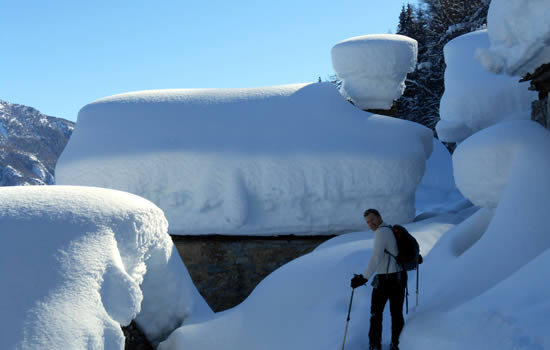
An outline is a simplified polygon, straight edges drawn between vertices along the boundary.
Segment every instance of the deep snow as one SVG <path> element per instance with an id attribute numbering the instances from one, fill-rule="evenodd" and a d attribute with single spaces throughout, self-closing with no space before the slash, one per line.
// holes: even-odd
<path id="1" fill-rule="evenodd" d="M 185 322 L 158 347 L 162 350 L 281 349 L 341 349 L 350 294 L 349 278 L 366 267 L 372 246 L 371 232 L 363 231 L 344 234 L 322 244 L 315 251 L 287 264 L 265 278 L 242 304 L 224 312 L 212 314 L 190 283 L 185 267 L 175 257 L 173 246 L 167 243 L 166 221 L 157 206 L 135 196 L 111 190 L 60 187 L 49 189 L 0 189 L 1 264 L 3 284 L 0 290 L 0 347 L 41 348 L 123 348 L 119 324 L 127 323 L 140 310 L 152 318 L 141 323 L 150 326 L 150 334 L 161 334 L 167 323 Z M 418 238 L 425 261 L 420 270 L 419 307 L 415 305 L 414 275 L 410 276 L 410 309 L 401 338 L 401 349 L 521 349 L 538 350 L 550 348 L 548 329 L 550 309 L 549 254 L 550 162 L 550 132 L 529 120 L 511 120 L 505 114 L 463 140 L 451 160 L 437 141 L 424 178 L 416 192 L 416 220 L 405 225 Z M 493 0 L 489 13 L 490 49 L 477 54 L 489 69 L 515 74 L 530 70 L 547 48 L 548 26 L 547 0 Z M 355 291 L 346 349 L 366 347 L 371 287 L 361 287 Z M 164 99 L 169 107 L 177 98 L 169 94 L 130 95 L 119 101 L 154 115 L 152 103 Z M 108 142 L 97 149 L 81 144 L 88 154 L 80 160 L 87 172 L 93 170 L 92 164 L 105 166 L 112 145 Z M 145 160 L 144 148 L 152 146 L 156 152 L 170 142 L 157 142 L 156 138 L 127 138 L 122 159 L 130 165 L 128 154 L 135 146 Z M 156 184 L 149 192 L 162 191 L 171 183 L 151 181 L 156 175 L 150 165 L 141 184 Z M 136 130 L 147 136 L 157 130 L 138 117 Z M 112 111 L 117 102 L 107 100 L 90 107 Z M 130 183 L 136 180 L 131 171 L 141 169 L 138 157 L 126 174 Z M 389 339 L 389 313 L 384 314 L 384 347 Z M 150 163 L 169 170 L 170 156 Z M 82 120 L 91 125 L 108 125 L 105 121 Z M 75 158 L 70 158 L 73 174 L 78 174 Z M 128 123 L 113 118 L 115 126 L 122 127 Z M 425 142 L 419 142 L 413 147 L 426 150 Z M 361 220 L 362 208 L 351 214 Z M 80 132 L 92 139 L 92 129 Z M 168 137 L 179 132 L 167 128 Z M 244 104 L 230 104 L 238 111 Z M 466 199 L 456 192 L 454 181 Z M 120 136 L 120 129 L 116 129 L 112 136 Z M 243 150 L 255 143 L 243 143 Z M 171 298 L 182 298 L 173 305 Z M 465 114 L 465 122 L 473 118 Z"/>
<path id="2" fill-rule="evenodd" d="M 123 349 L 125 338 L 119 325 L 128 325 L 134 318 L 153 342 L 164 339 L 174 328 L 191 319 L 213 314 L 197 291 L 167 232 L 168 224 L 161 210 L 149 201 L 131 194 L 106 189 L 64 186 L 35 186 L 31 187 L 0 187 L 0 245 L 2 249 L 0 256 L 0 273 L 2 280 L 0 293 L 0 349 Z"/>
<path id="3" fill-rule="evenodd" d="M 489 48 L 478 50 L 477 56 L 487 70 L 498 73 L 504 73 L 514 76 L 522 76 L 527 73 L 533 73 L 538 66 L 550 62 L 550 28 L 547 23 L 550 16 L 550 8 L 548 0 L 492 0 L 488 12 L 488 30 L 491 43 Z"/>
<path id="4" fill-rule="evenodd" d="M 475 57 L 476 50 L 489 47 L 489 41 L 487 30 L 482 30 L 453 38 L 444 48 L 444 56 L 446 65 L 445 74 L 445 90 L 440 103 L 440 120 L 435 127 L 440 139 L 447 142 L 460 142 L 478 131 L 505 120 L 529 120 L 531 116 L 531 102 L 537 98 L 536 92 L 527 90 L 527 84 L 518 84 L 518 78 L 505 75 L 497 75 L 486 71 Z"/>
<path id="5" fill-rule="evenodd" d="M 432 150 L 432 131 L 418 124 L 363 112 L 346 101 L 331 83 L 314 83 L 250 89 L 198 89 L 143 91 L 113 96 L 98 100 L 82 108 L 75 131 L 56 166 L 56 183 L 68 185 L 83 185 L 118 189 L 136 194 L 152 201 L 163 210 L 170 224 L 170 234 L 248 234 L 253 235 L 330 233 L 336 230 L 355 230 L 362 227 L 362 219 L 354 214 L 366 207 L 376 206 L 393 222 L 409 223 L 415 216 L 414 193 L 423 176 L 426 162 Z"/>
<path id="6" fill-rule="evenodd" d="M 550 169 L 550 160 L 543 156 L 550 145 L 550 132 L 531 121 L 512 121 L 493 126 L 467 140 L 456 150 L 460 159 L 455 161 L 455 175 L 465 183 L 464 193 L 472 195 L 472 200 L 485 196 L 495 198 L 494 190 L 478 180 L 483 177 L 508 179 L 506 186 L 500 188 L 497 205 L 484 207 L 463 204 L 461 208 L 446 208 L 448 212 L 405 225 L 419 241 L 425 260 L 420 269 L 419 307 L 415 305 L 415 273 L 409 273 L 409 312 L 401 340 L 401 349 L 546 349 L 550 344 L 547 328 L 550 309 L 550 282 L 544 277 L 549 259 L 550 238 L 546 211 L 550 206 L 550 186 L 544 177 Z M 349 280 L 354 273 L 360 273 L 368 261 L 372 247 L 371 233 L 366 231 L 342 235 L 322 244 L 313 252 L 289 263 L 268 276 L 243 303 L 204 322 L 183 326 L 160 345 L 161 350 L 193 348 L 198 349 L 336 349 L 341 347 L 350 293 Z M 359 349 L 367 346 L 371 286 L 356 289 L 352 310 L 346 349 Z M 504 147 L 509 157 L 499 157 L 489 165 L 484 155 L 477 157 L 477 150 L 481 142 L 483 153 L 498 153 Z M 383 341 L 387 348 L 390 337 L 389 313 L 385 312 Z M 510 136 L 519 130 L 526 142 Z"/>

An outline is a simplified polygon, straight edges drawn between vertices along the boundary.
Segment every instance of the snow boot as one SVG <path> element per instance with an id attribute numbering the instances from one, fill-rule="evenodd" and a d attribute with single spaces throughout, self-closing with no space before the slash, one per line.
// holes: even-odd
<path id="1" fill-rule="evenodd" d="M 397 344 L 392 343 L 390 346 L 390 350 L 399 350 L 399 348 Z"/>

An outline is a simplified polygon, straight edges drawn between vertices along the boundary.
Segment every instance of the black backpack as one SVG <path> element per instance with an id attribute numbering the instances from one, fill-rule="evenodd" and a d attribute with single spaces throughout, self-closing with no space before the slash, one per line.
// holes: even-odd
<path id="1" fill-rule="evenodd" d="M 399 266 L 401 266 L 404 271 L 417 270 L 416 283 L 416 304 L 418 307 L 418 300 L 419 292 L 418 288 L 419 280 L 419 266 L 417 266 L 423 262 L 423 259 L 419 252 L 419 245 L 417 241 L 406 229 L 406 228 L 400 225 L 395 225 L 391 226 L 387 226 L 392 230 L 397 243 L 398 251 L 397 257 L 385 249 L 385 252 L 394 258 Z M 408 315 L 408 287 L 406 284 L 406 310 Z"/>
<path id="2" fill-rule="evenodd" d="M 408 271 L 417 269 L 418 265 L 422 263 L 423 259 L 420 253 L 418 241 L 406 230 L 406 228 L 400 225 L 394 225 L 392 226 L 388 226 L 392 231 L 396 240 L 398 251 L 397 257 L 385 249 L 385 252 L 393 257 L 402 269 Z"/>

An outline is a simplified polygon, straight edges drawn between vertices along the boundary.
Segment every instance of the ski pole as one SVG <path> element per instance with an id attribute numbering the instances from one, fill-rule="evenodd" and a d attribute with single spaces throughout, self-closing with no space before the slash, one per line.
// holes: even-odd
<path id="1" fill-rule="evenodd" d="M 417 272 L 416 289 L 416 307 L 418 307 L 419 291 L 418 287 L 419 281 L 419 265 L 417 265 Z"/>
<path id="2" fill-rule="evenodd" d="M 341 349 L 344 350 L 345 343 L 348 329 L 349 322 L 350 320 L 350 316 L 352 304 L 354 293 L 354 288 L 352 288 L 352 291 L 349 306 L 347 317 L 345 330 L 342 347 Z"/>

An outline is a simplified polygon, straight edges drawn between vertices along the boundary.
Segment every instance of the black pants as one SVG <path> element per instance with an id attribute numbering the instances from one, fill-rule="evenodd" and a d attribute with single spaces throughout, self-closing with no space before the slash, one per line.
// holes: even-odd
<path id="1" fill-rule="evenodd" d="M 390 305 L 390 310 L 392 322 L 392 343 L 398 345 L 400 334 L 404 326 L 403 310 L 403 306 L 405 295 L 405 289 L 407 281 L 407 272 L 400 272 L 388 274 L 378 274 L 378 286 L 372 290 L 370 326 L 369 333 L 369 341 L 371 346 L 380 347 L 381 341 L 383 313 L 386 304 L 389 299 Z"/>

